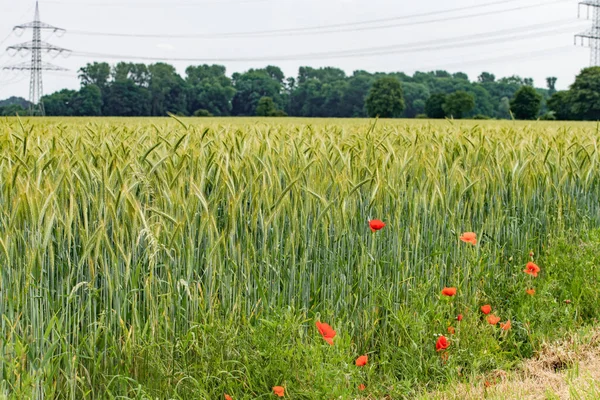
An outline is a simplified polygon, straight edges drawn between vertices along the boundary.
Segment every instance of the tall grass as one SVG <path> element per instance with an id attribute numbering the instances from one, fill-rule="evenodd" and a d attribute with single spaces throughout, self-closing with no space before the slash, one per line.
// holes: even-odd
<path id="1" fill-rule="evenodd" d="M 213 351 L 233 352 L 226 357 L 231 363 L 243 365 L 248 354 L 235 353 L 223 332 L 248 335 L 260 322 L 277 324 L 283 313 L 300 325 L 313 327 L 308 318 L 318 317 L 347 326 L 347 345 L 366 349 L 384 345 L 372 334 L 376 330 L 386 331 L 391 344 L 404 338 L 397 313 L 428 315 L 438 306 L 440 288 L 457 285 L 464 306 L 476 310 L 480 301 L 492 298 L 499 282 L 518 280 L 530 250 L 540 254 L 549 237 L 599 226 L 600 171 L 597 128 L 593 125 L 491 123 L 415 122 L 220 120 L 206 123 L 189 120 L 28 120 L 4 119 L 0 121 L 0 289 L 2 390 L 8 397 L 55 398 L 156 397 L 181 395 L 177 387 L 191 384 L 200 398 L 215 398 L 211 387 L 222 387 L 227 379 L 248 382 L 253 371 L 225 376 L 205 362 Z M 457 242 L 462 231 L 477 231 L 482 245 L 474 247 Z M 381 218 L 388 226 L 374 235 L 368 228 L 368 218 Z"/>

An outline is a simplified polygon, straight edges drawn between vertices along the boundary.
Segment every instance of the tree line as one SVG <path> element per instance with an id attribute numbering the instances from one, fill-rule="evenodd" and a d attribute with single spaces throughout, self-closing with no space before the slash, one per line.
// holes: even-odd
<path id="1" fill-rule="evenodd" d="M 50 116 L 164 116 L 169 113 L 185 116 L 256 116 L 340 117 L 437 118 L 464 118 L 594 120 L 600 119 L 600 67 L 585 68 L 568 91 L 557 91 L 555 77 L 547 77 L 544 88 L 534 87 L 533 79 L 514 76 L 497 79 L 492 73 L 484 72 L 473 81 L 464 73 L 450 73 L 446 71 L 416 72 L 412 76 L 402 73 L 371 73 L 359 70 L 348 76 L 342 69 L 330 67 L 320 68 L 300 67 L 296 77 L 286 77 L 279 67 L 269 66 L 227 76 L 225 67 L 220 65 L 201 65 L 188 67 L 183 78 L 173 66 L 165 63 L 143 64 L 121 62 L 112 66 L 107 63 L 90 63 L 79 70 L 80 90 L 65 89 L 43 97 L 46 114 Z M 26 105 L 21 101 L 0 103 L 0 115 L 13 115 L 25 112 Z"/>

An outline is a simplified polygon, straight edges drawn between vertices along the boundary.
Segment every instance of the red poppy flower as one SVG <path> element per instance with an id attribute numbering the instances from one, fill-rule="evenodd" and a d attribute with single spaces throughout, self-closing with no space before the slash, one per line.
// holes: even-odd
<path id="1" fill-rule="evenodd" d="M 534 277 L 537 277 L 539 272 L 542 270 L 537 265 L 532 262 L 528 262 L 530 263 L 527 263 L 526 268 L 523 272 Z"/>
<path id="2" fill-rule="evenodd" d="M 456 295 L 457 291 L 458 290 L 454 287 L 449 287 L 451 288 L 445 287 L 442 291 L 442 295 L 450 297 Z"/>
<path id="3" fill-rule="evenodd" d="M 526 290 L 526 293 L 531 296 L 533 296 L 535 293 L 536 292 L 535 289 L 531 288 L 531 289 Z"/>
<path id="4" fill-rule="evenodd" d="M 477 237 L 476 233 L 472 232 L 465 232 L 460 236 L 460 240 L 466 243 L 471 243 L 469 244 L 476 245 L 477 243 Z"/>
<path id="5" fill-rule="evenodd" d="M 364 391 L 366 388 L 367 387 L 363 384 L 360 384 L 358 387 L 358 388 L 360 391 Z"/>
<path id="6" fill-rule="evenodd" d="M 500 321 L 500 317 L 498 317 L 494 315 L 489 315 L 487 319 L 488 323 L 491 325 L 495 325 Z"/>
<path id="7" fill-rule="evenodd" d="M 225 400 L 232 400 L 232 397 L 227 394 L 224 395 Z"/>
<path id="8" fill-rule="evenodd" d="M 449 347 L 449 343 L 446 337 L 442 335 L 442 336 L 439 337 L 436 343 L 436 351 L 438 351 L 438 352 L 446 349 Z"/>
<path id="9" fill-rule="evenodd" d="M 490 313 L 492 309 L 490 305 L 485 305 L 481 307 L 481 309 L 482 313 L 486 314 L 486 315 Z"/>
<path id="10" fill-rule="evenodd" d="M 376 219 L 374 220 L 370 220 L 369 223 L 370 229 L 374 232 L 378 231 L 384 228 L 386 225 L 383 221 Z"/>
<path id="11" fill-rule="evenodd" d="M 500 323 L 500 326 L 502 330 L 507 331 L 511 329 L 511 322 L 510 320 L 505 323 Z"/>
<path id="12" fill-rule="evenodd" d="M 328 324 L 317 321 L 316 324 L 317 327 L 324 340 L 331 345 L 333 345 L 333 339 L 336 335 L 336 331 L 329 325 Z"/>
<path id="13" fill-rule="evenodd" d="M 462 313 L 461 315 L 460 313 L 456 318 L 456 320 L 460 322 L 461 320 L 462 322 L 463 317 Z"/>
<path id="14" fill-rule="evenodd" d="M 282 387 L 280 386 L 276 386 L 272 388 L 272 389 L 275 395 L 276 395 L 279 397 L 284 397 L 285 391 L 286 390 Z"/>
<path id="15" fill-rule="evenodd" d="M 358 357 L 355 362 L 356 366 L 365 366 L 368 362 L 368 357 L 367 355 L 363 355 L 363 356 Z"/>
<path id="16" fill-rule="evenodd" d="M 455 328 L 451 326 L 450 326 L 447 328 L 448 332 L 448 333 L 453 334 L 455 334 Z"/>

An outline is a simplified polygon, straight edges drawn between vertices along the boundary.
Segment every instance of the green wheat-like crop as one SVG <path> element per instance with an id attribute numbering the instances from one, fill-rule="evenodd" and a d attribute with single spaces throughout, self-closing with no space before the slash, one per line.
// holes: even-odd
<path id="1" fill-rule="evenodd" d="M 174 370 L 169 360 L 181 360 L 194 352 L 178 353 L 175 342 L 195 340 L 198 326 L 248 326 L 288 309 L 346 322 L 357 344 L 369 342 L 366 333 L 376 324 L 394 332 L 394 313 L 401 309 L 424 313 L 439 301 L 439 290 L 445 285 L 458 287 L 466 304 L 473 308 L 490 293 L 495 281 L 520 271 L 531 249 L 539 254 L 550 236 L 600 226 L 600 172 L 597 128 L 594 124 L 441 122 L 233 119 L 201 120 L 32 120 L 4 119 L 0 121 L 0 287 L 2 394 L 38 398 L 72 398 L 140 395 L 123 379 L 151 380 L 158 359 L 151 362 L 139 351 L 172 342 L 172 354 L 165 359 L 164 371 Z M 458 236 L 465 231 L 477 231 L 481 244 L 475 247 L 459 243 Z M 381 218 L 388 226 L 375 234 L 367 227 L 370 218 Z M 198 376 L 218 376 L 205 370 Z"/>

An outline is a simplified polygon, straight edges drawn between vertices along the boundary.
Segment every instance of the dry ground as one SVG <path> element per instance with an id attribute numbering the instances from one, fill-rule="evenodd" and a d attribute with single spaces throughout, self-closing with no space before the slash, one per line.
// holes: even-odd
<path id="1" fill-rule="evenodd" d="M 600 399 L 600 328 L 592 331 L 573 336 L 561 342 L 546 345 L 536 358 L 525 361 L 519 371 L 508 373 L 500 370 L 478 379 L 476 383 L 469 385 L 464 384 L 456 385 L 447 391 L 427 394 L 420 399 L 429 400 L 524 399 L 534 400 L 543 399 L 570 399 L 593 400 Z"/>

